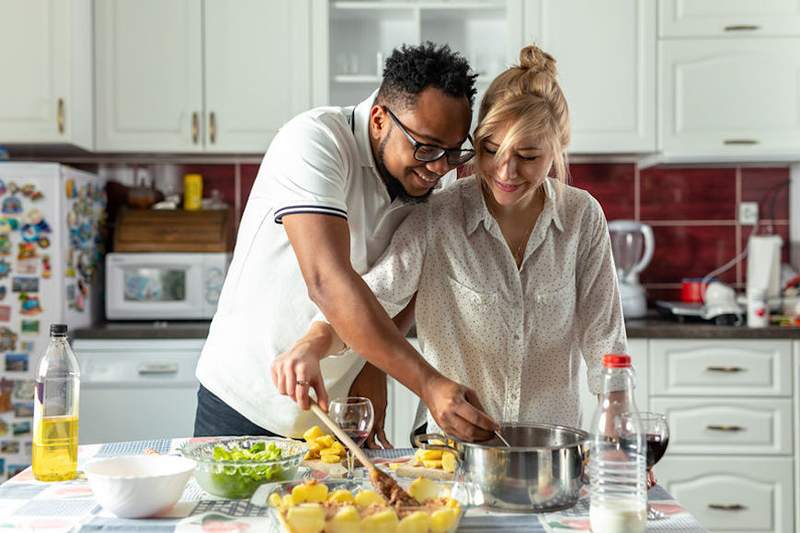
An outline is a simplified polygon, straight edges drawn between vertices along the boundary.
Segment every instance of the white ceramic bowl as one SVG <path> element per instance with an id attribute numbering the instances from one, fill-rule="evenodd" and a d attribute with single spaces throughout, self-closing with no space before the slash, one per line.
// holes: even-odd
<path id="1" fill-rule="evenodd" d="M 179 499 L 196 466 L 194 461 L 182 457 L 163 455 L 136 455 L 115 457 L 95 460 L 85 466 L 84 470 L 97 501 L 105 508 L 121 518 L 141 518 L 151 516 L 170 509 Z"/>

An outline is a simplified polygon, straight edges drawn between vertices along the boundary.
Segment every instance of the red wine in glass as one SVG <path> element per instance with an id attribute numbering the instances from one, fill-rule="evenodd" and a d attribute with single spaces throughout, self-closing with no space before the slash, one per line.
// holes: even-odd
<path id="1" fill-rule="evenodd" d="M 350 430 L 344 429 L 345 433 L 354 441 L 357 446 L 361 447 L 364 443 L 369 435 L 369 431 L 357 430 Z"/>
<path id="2" fill-rule="evenodd" d="M 647 446 L 647 455 L 646 460 L 648 469 L 652 468 L 664 455 L 668 445 L 669 438 L 659 434 L 653 434 L 649 433 L 646 434 Z"/>

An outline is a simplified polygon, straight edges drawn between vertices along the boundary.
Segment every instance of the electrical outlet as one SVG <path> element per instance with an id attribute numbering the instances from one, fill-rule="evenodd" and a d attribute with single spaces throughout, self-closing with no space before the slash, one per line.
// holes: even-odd
<path id="1" fill-rule="evenodd" d="M 739 205 L 739 211 L 738 215 L 739 223 L 743 225 L 753 225 L 757 224 L 759 215 L 759 206 L 757 202 L 741 202 Z"/>

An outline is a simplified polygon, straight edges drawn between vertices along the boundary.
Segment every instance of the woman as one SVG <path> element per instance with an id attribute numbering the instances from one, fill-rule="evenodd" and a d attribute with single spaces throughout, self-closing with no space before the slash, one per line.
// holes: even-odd
<path id="1" fill-rule="evenodd" d="M 589 389 L 599 394 L 602 355 L 626 350 L 625 331 L 606 221 L 599 203 L 586 192 L 567 185 L 566 150 L 571 136 L 567 104 L 556 78 L 555 59 L 535 46 L 528 46 L 520 52 L 520 65 L 509 68 L 492 82 L 481 104 L 475 136 L 477 175 L 462 179 L 413 212 L 398 229 L 387 251 L 364 278 L 390 316 L 398 314 L 417 292 L 416 309 L 417 332 L 424 357 L 443 374 L 474 389 L 487 413 L 499 421 L 528 423 L 555 423 L 579 427 L 581 420 L 578 389 L 580 357 L 587 363 Z M 278 358 L 273 366 L 273 380 L 290 382 L 300 364 L 304 372 L 317 371 L 319 358 L 343 347 L 328 324 L 317 321 L 291 351 Z M 439 430 L 430 416 L 428 430 Z"/>

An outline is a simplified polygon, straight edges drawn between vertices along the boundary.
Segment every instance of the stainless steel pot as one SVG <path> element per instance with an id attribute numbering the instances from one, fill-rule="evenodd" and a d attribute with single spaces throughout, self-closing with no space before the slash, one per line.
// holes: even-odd
<path id="1" fill-rule="evenodd" d="M 501 433 L 512 447 L 506 447 L 497 438 L 481 443 L 470 443 L 437 434 L 418 435 L 414 442 L 421 448 L 455 452 L 458 462 L 455 479 L 470 482 L 480 489 L 480 494 L 475 503 L 497 511 L 512 512 L 549 512 L 571 507 L 577 502 L 580 489 L 585 482 L 584 461 L 587 456 L 589 434 L 581 430 L 565 426 L 538 424 L 507 424 L 502 426 Z M 432 444 L 432 440 L 447 442 L 448 438 L 455 446 Z"/>

